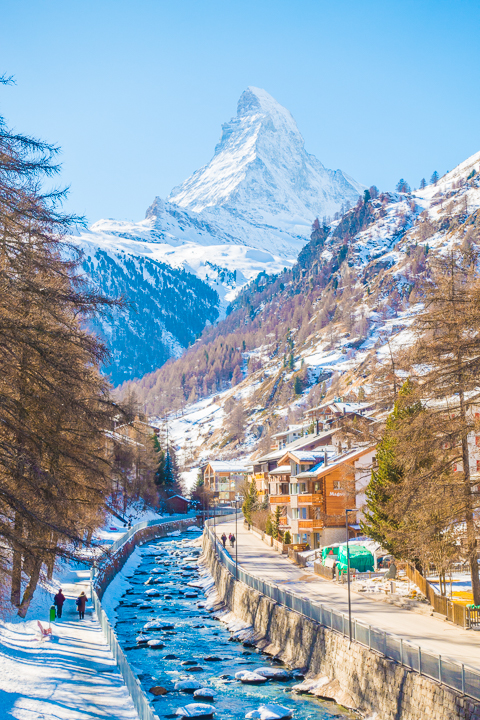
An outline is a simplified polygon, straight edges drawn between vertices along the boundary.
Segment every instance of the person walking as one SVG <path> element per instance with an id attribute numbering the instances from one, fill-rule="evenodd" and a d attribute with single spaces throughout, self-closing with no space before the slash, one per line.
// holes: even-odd
<path id="1" fill-rule="evenodd" d="M 235 543 L 236 539 L 234 534 L 232 533 L 231 532 L 230 539 L 231 548 L 234 548 Z"/>
<path id="2" fill-rule="evenodd" d="M 227 536 L 226 536 L 224 532 L 221 537 L 221 539 L 224 549 L 226 546 Z"/>
<path id="3" fill-rule="evenodd" d="M 62 589 L 60 588 L 57 593 L 54 597 L 54 603 L 53 603 L 56 609 L 56 617 L 61 620 L 62 614 L 63 605 L 66 599 L 62 592 Z"/>
<path id="4" fill-rule="evenodd" d="M 79 618 L 80 620 L 84 619 L 85 609 L 87 598 L 84 591 L 82 591 L 76 601 L 77 609 L 77 610 L 79 614 Z"/>

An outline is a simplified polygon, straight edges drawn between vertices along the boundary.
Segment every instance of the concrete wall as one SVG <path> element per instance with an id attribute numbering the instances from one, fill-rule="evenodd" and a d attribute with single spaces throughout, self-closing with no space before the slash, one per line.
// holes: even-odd
<path id="1" fill-rule="evenodd" d="M 345 706 L 357 709 L 364 715 L 380 720 L 480 720 L 480 705 L 429 679 L 407 670 L 401 666 L 356 643 L 349 644 L 348 639 L 278 604 L 233 578 L 218 561 L 209 540 L 205 534 L 204 547 L 206 562 L 214 578 L 219 598 L 219 605 L 225 605 L 239 618 L 254 628 L 256 644 L 269 654 L 277 656 L 290 666 L 303 669 L 308 678 L 325 678 L 323 686 L 314 692 L 320 696 L 334 699 Z"/>

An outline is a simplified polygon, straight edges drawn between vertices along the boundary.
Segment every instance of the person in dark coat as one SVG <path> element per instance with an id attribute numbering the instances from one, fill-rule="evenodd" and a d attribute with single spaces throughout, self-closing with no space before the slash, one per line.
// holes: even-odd
<path id="1" fill-rule="evenodd" d="M 77 610 L 79 614 L 79 620 L 84 619 L 85 608 L 87 600 L 87 598 L 84 591 L 82 591 L 80 595 L 76 600 Z"/>
<path id="2" fill-rule="evenodd" d="M 221 539 L 224 549 L 226 546 L 227 536 L 226 536 L 224 532 L 221 537 Z"/>
<path id="3" fill-rule="evenodd" d="M 236 539 L 234 534 L 232 533 L 230 536 L 230 543 L 232 548 L 234 548 L 235 543 Z"/>
<path id="4" fill-rule="evenodd" d="M 62 591 L 61 587 L 58 592 L 54 597 L 54 605 L 56 608 L 56 616 L 59 620 L 62 616 L 62 611 L 63 605 L 66 599 L 62 592 Z"/>

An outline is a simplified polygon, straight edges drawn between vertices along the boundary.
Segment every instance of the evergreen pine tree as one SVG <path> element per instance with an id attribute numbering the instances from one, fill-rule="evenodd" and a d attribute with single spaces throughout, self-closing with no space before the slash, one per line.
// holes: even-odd
<path id="1" fill-rule="evenodd" d="M 278 539 L 279 537 L 280 520 L 281 514 L 280 506 L 278 504 L 275 509 L 275 513 L 272 524 L 272 535 L 274 539 Z"/>
<path id="2" fill-rule="evenodd" d="M 249 484 L 247 496 L 246 496 L 242 506 L 242 510 L 247 523 L 252 524 L 252 513 L 255 509 L 257 505 L 257 496 L 258 496 L 255 479 L 253 479 Z"/>
<path id="3" fill-rule="evenodd" d="M 299 375 L 296 375 L 294 381 L 294 393 L 296 396 L 301 395 L 303 390 L 302 385 L 301 379 L 300 379 Z"/>
<path id="4" fill-rule="evenodd" d="M 389 506 L 395 487 L 402 482 L 404 475 L 403 470 L 395 455 L 396 441 L 394 435 L 394 429 L 399 419 L 403 418 L 406 412 L 412 414 L 419 411 L 419 407 L 415 406 L 411 409 L 401 410 L 398 400 L 387 420 L 385 432 L 376 450 L 377 468 L 372 470 L 371 479 L 366 490 L 367 509 L 364 514 L 364 519 L 361 523 L 362 532 L 378 542 L 386 549 L 395 555 L 396 551 L 395 543 L 392 537 L 392 531 L 398 530 L 398 522 Z M 409 383 L 407 382 L 399 393 L 404 397 L 409 393 Z"/>

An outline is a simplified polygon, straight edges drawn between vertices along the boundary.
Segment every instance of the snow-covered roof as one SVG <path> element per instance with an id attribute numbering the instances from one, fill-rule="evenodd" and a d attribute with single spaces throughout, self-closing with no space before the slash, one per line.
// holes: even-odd
<path id="1" fill-rule="evenodd" d="M 214 472 L 239 472 L 248 473 L 250 470 L 249 466 L 244 465 L 234 461 L 211 461 L 206 464 L 211 467 Z"/>
<path id="2" fill-rule="evenodd" d="M 353 412 L 354 413 L 361 413 L 367 409 L 370 409 L 373 405 L 373 403 L 361 402 L 345 402 L 335 401 L 333 402 L 325 403 L 315 407 L 311 408 L 304 413 L 308 415 L 315 411 L 326 410 L 330 409 L 334 413 L 344 414 Z"/>
<path id="3" fill-rule="evenodd" d="M 276 438 L 285 436 L 291 433 L 298 432 L 303 432 L 304 428 L 308 426 L 304 425 L 296 424 L 298 425 L 290 425 L 288 429 L 279 432 L 271 436 L 272 438 Z"/>
<path id="4" fill-rule="evenodd" d="M 354 461 L 370 451 L 375 450 L 376 445 L 370 445 L 362 448 L 357 448 L 346 453 L 335 457 L 331 460 L 327 458 L 328 461 L 325 467 L 323 462 L 322 462 L 302 473 L 296 476 L 296 478 L 307 478 L 313 475 L 318 477 L 327 473 L 349 461 Z"/>
<path id="5" fill-rule="evenodd" d="M 286 445 L 281 449 L 270 452 L 254 460 L 254 464 L 258 464 L 282 458 L 288 451 L 301 448 L 314 442 L 320 441 L 325 439 L 339 430 L 333 428 L 317 434 L 310 434 L 302 437 Z"/>
<path id="6" fill-rule="evenodd" d="M 278 474 L 290 474 L 291 470 L 291 469 L 290 465 L 282 465 L 269 472 L 269 475 Z"/>
<path id="7" fill-rule="evenodd" d="M 191 502 L 190 501 L 189 499 L 179 495 L 175 495 L 170 497 L 166 499 L 168 500 L 172 500 L 170 499 L 178 498 L 183 500 L 187 502 Z"/>
<path id="8" fill-rule="evenodd" d="M 289 454 L 295 459 L 301 462 L 313 462 L 324 456 L 325 450 L 319 450 L 305 451 L 289 451 Z"/>

